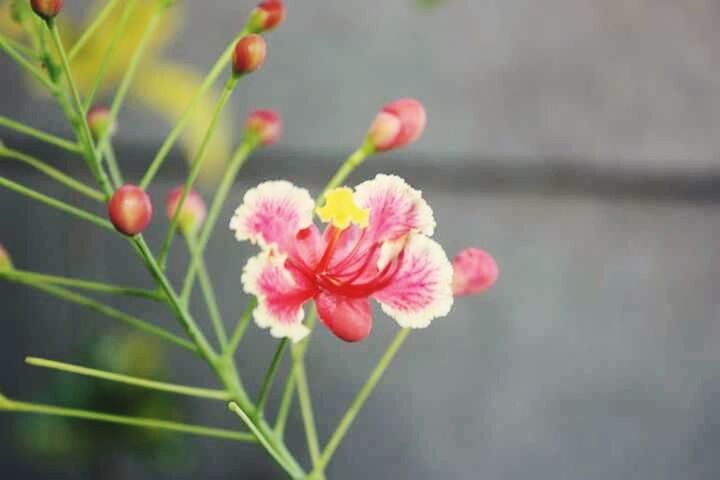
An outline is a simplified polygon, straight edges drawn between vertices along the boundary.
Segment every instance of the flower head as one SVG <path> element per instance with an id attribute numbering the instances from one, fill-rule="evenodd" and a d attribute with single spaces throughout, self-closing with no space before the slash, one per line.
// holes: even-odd
<path id="1" fill-rule="evenodd" d="M 413 142 L 421 136 L 426 123 L 426 113 L 422 104 L 416 100 L 409 98 L 404 98 L 390 102 L 383 107 L 374 120 L 368 132 L 367 138 L 377 151 L 385 151 L 401 147 Z"/>
<path id="2" fill-rule="evenodd" d="M 256 7 L 251 14 L 249 22 L 249 27 L 252 32 L 257 33 L 261 33 L 275 28 L 284 21 L 286 14 L 286 9 L 282 0 L 263 0 Z"/>
<path id="3" fill-rule="evenodd" d="M 454 274 L 453 279 L 453 293 L 457 296 L 476 294 L 484 292 L 496 283 L 499 275 L 498 265 L 492 256 L 483 250 L 475 248 L 467 248 L 463 250 L 454 258 L 453 263 Z"/>
<path id="4" fill-rule="evenodd" d="M 193 233 L 201 226 L 205 219 L 207 212 L 205 203 L 201 196 L 195 191 L 191 190 L 186 197 L 182 208 L 178 218 L 178 224 L 182 231 L 188 233 Z M 179 203 L 185 186 L 181 185 L 170 191 L 166 199 L 166 212 L 169 219 L 174 218 Z"/>
<path id="5" fill-rule="evenodd" d="M 432 211 L 419 193 L 398 176 L 379 175 L 374 179 L 360 184 L 355 189 L 343 188 L 332 190 L 325 195 L 325 204 L 317 210 L 320 218 L 329 224 L 322 233 L 313 223 L 314 203 L 308 191 L 284 181 L 265 182 L 248 191 L 229 224 L 239 241 L 248 240 L 261 246 L 261 253 L 249 260 L 243 272 L 242 280 L 245 291 L 257 297 L 259 302 L 254 314 L 255 322 L 276 337 L 288 337 L 295 341 L 302 339 L 309 331 L 302 323 L 305 303 L 314 300 L 321 322 L 338 337 L 347 341 L 358 341 L 367 337 L 373 325 L 369 298 L 377 299 L 385 312 L 403 327 L 424 328 L 435 318 L 447 315 L 452 305 L 452 267 L 442 247 L 431 238 L 435 224 Z"/>
<path id="6" fill-rule="evenodd" d="M 148 225 L 152 217 L 153 210 L 150 198 L 146 192 L 138 186 L 128 184 L 121 187 L 113 194 L 108 205 L 108 211 L 109 217 L 112 223 L 118 231 L 126 235 L 131 236 L 141 233 Z"/>
<path id="7" fill-rule="evenodd" d="M 276 142 L 282 132 L 282 121 L 279 115 L 273 110 L 264 109 L 253 111 L 248 117 L 245 126 L 246 132 L 258 136 L 262 145 L 269 145 Z"/>
<path id="8" fill-rule="evenodd" d="M 31 7 L 35 13 L 46 21 L 55 18 L 62 9 L 64 4 L 64 0 L 31 0 Z"/>
<path id="9" fill-rule="evenodd" d="M 13 266 L 12 261 L 9 254 L 2 244 L 0 244 L 0 271 L 5 270 L 11 269 Z"/>
<path id="10" fill-rule="evenodd" d="M 251 34 L 241 37 L 236 44 L 234 51 L 232 64 L 234 75 L 241 75 L 250 73 L 260 68 L 264 63 L 266 56 L 266 43 L 262 36 L 255 34 Z"/>
<path id="11" fill-rule="evenodd" d="M 93 136 L 96 140 L 101 138 L 106 135 L 111 136 L 115 134 L 117 130 L 117 124 L 112 117 L 110 109 L 99 105 L 92 108 L 87 115 L 87 120 L 89 128 Z"/>

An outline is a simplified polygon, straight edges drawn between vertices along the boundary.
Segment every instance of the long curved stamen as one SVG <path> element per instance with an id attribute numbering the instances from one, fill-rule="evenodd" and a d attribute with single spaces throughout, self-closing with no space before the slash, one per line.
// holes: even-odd
<path id="1" fill-rule="evenodd" d="M 342 231 L 334 226 L 332 224 L 329 228 L 332 236 L 319 263 L 315 268 L 315 273 L 317 274 L 323 271 L 327 266 L 331 258 L 338 240 Z"/>
<path id="2" fill-rule="evenodd" d="M 351 264 L 354 257 L 358 251 L 366 234 L 367 229 L 362 229 L 361 235 L 357 240 L 353 248 L 347 256 L 343 259 L 337 264 L 333 266 L 333 270 L 341 270 Z"/>

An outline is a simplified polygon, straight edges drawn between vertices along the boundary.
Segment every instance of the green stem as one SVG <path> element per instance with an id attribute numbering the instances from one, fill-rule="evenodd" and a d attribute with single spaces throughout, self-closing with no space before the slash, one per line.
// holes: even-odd
<path id="1" fill-rule="evenodd" d="M 157 292 L 145 289 L 117 286 L 99 282 L 63 277 L 13 269 L 11 270 L 0 270 L 0 277 L 10 277 L 23 280 L 28 283 L 41 283 L 81 289 L 86 290 L 118 295 L 124 295 L 145 298 L 157 301 L 161 301 L 165 299 Z"/>
<path id="2" fill-rule="evenodd" d="M 193 160 L 190 172 L 187 178 L 177 206 L 166 235 L 159 258 L 160 265 L 164 267 L 176 231 L 179 215 L 183 207 L 188 194 L 191 191 L 195 181 L 201 170 L 208 146 L 213 137 L 220 119 L 221 114 L 230 99 L 238 80 L 238 76 L 232 75 L 227 82 L 222 94 L 218 101 L 210 123 L 205 133 L 200 146 L 197 151 Z"/>
<path id="3" fill-rule="evenodd" d="M 288 378 L 283 389 L 280 405 L 278 411 L 274 429 L 279 438 L 283 438 L 287 421 L 294 396 L 294 389 L 296 385 L 296 378 L 294 374 L 288 376 Z"/>
<path id="4" fill-rule="evenodd" d="M 4 36 L 0 35 L 0 48 L 2 49 L 22 67 L 26 70 L 49 90 L 54 92 L 57 88 L 56 86 L 51 80 L 43 71 L 26 59 L 23 55 L 13 48 Z"/>
<path id="5" fill-rule="evenodd" d="M 59 137 L 39 130 L 26 125 L 3 116 L 0 116 L 0 125 L 13 130 L 27 135 L 42 141 L 73 153 L 80 153 L 81 149 L 77 144 L 66 140 Z"/>
<path id="6" fill-rule="evenodd" d="M 198 105 L 200 104 L 203 98 L 230 62 L 237 40 L 248 32 L 245 28 L 226 48 L 203 81 L 201 85 L 178 121 L 165 140 L 154 158 L 140 183 L 141 188 L 147 189 L 151 183 L 178 139 L 186 127 Z"/>
<path id="7" fill-rule="evenodd" d="M 81 36 L 70 50 L 68 57 L 71 62 L 88 41 L 95 33 L 107 18 L 120 0 L 109 0 L 90 25 L 87 26 Z"/>
<path id="8" fill-rule="evenodd" d="M 320 458 L 319 443 L 316 428 L 311 398 L 304 364 L 303 360 L 296 358 L 294 362 L 296 382 L 302 417 L 305 429 L 307 442 L 310 455 L 314 468 L 318 469 Z"/>
<path id="9" fill-rule="evenodd" d="M 232 398 L 226 391 L 201 388 L 156 381 L 89 368 L 57 361 L 34 357 L 26 357 L 26 363 L 33 366 L 57 370 L 64 372 L 110 381 L 143 388 L 181 395 L 223 401 L 228 401 Z"/>
<path id="10" fill-rule="evenodd" d="M 190 351 L 197 352 L 196 346 L 190 342 L 175 335 L 162 328 L 157 327 L 134 316 L 127 314 L 107 305 L 63 288 L 50 285 L 30 282 L 20 276 L 12 276 L 11 273 L 3 272 L 3 276 L 8 280 L 23 284 L 66 301 L 80 305 L 113 319 L 120 321 L 143 332 L 157 337 L 173 343 Z"/>
<path id="11" fill-rule="evenodd" d="M 221 182 L 218 187 L 206 220 L 197 243 L 197 248 L 200 255 L 192 258 L 191 263 L 186 275 L 181 292 L 181 297 L 183 301 L 187 302 L 192 292 L 195 276 L 198 270 L 201 266 L 199 263 L 205 250 L 226 200 L 229 193 L 240 169 L 244 164 L 246 160 L 259 144 L 259 139 L 255 136 L 246 136 L 242 143 L 235 152 L 224 173 Z"/>
<path id="12" fill-rule="evenodd" d="M 40 414 L 90 420 L 151 429 L 172 431 L 187 434 L 248 442 L 256 442 L 255 437 L 249 433 L 181 423 L 149 418 L 124 416 L 77 409 L 73 409 L 40 404 L 29 403 L 12 400 L 0 396 L 0 410 Z"/>
<path id="13" fill-rule="evenodd" d="M 7 36 L 3 36 L 3 40 L 6 42 L 14 49 L 27 57 L 35 59 L 39 58 L 38 53 L 30 46 L 26 45 L 21 42 Z"/>
<path id="14" fill-rule="evenodd" d="M 223 321 L 214 292 L 210 277 L 207 271 L 205 263 L 201 253 L 198 250 L 196 241 L 192 233 L 184 235 L 190 251 L 192 260 L 199 260 L 200 266 L 200 278 L 201 288 L 216 335 L 220 344 L 221 349 L 225 349 L 228 341 Z M 185 305 L 188 303 L 181 298 Z"/>
<path id="15" fill-rule="evenodd" d="M 364 144 L 349 156 L 326 185 L 321 194 L 316 200 L 316 204 L 320 204 L 326 192 L 341 185 L 354 170 L 369 156 L 374 153 L 374 146 L 367 140 Z"/>
<path id="16" fill-rule="evenodd" d="M 123 10 L 122 15 L 113 34 L 107 49 L 104 54 L 98 69 L 95 79 L 86 99 L 84 107 L 85 111 L 89 111 L 93 104 L 95 98 L 102 84 L 106 72 L 110 64 L 118 44 L 127 29 L 130 19 L 138 4 L 138 0 L 129 0 L 126 4 Z"/>
<path id="17" fill-rule="evenodd" d="M 258 417 L 263 415 L 263 412 L 268 399 L 271 388 L 275 377 L 278 371 L 281 361 L 286 349 L 288 342 L 288 338 L 283 338 L 279 343 L 275 353 L 272 359 L 271 364 L 264 378 L 260 392 L 256 411 Z"/>
<path id="18" fill-rule="evenodd" d="M 0 145 L 0 157 L 12 159 L 19 161 L 37 170 L 67 187 L 80 193 L 87 197 L 100 202 L 104 202 L 104 195 L 100 192 L 84 184 L 65 174 L 59 170 L 35 158 L 18 151 L 9 149 Z"/>
<path id="19" fill-rule="evenodd" d="M 227 347 L 223 353 L 223 357 L 228 359 L 233 357 L 249 325 L 253 315 L 253 312 L 257 305 L 257 301 L 254 297 L 249 303 L 242 317 L 238 322 Z"/>
<path id="20" fill-rule="evenodd" d="M 337 428 L 330 438 L 323 452 L 319 463 L 315 468 L 315 472 L 322 472 L 328 464 L 352 423 L 377 384 L 411 331 L 408 327 L 399 331 L 379 361 L 377 365 L 363 387 L 361 389 L 340 422 Z"/>
<path id="21" fill-rule="evenodd" d="M 109 181 L 100 164 L 100 162 L 95 150 L 92 136 L 88 125 L 81 98 L 70 67 L 66 52 L 64 47 L 56 23 L 51 19 L 47 24 L 51 32 L 54 43 L 60 57 L 63 70 L 67 80 L 71 93 L 75 118 L 73 123 L 79 126 L 78 136 L 81 143 L 85 146 L 86 152 L 86 160 L 90 169 L 104 193 L 108 196 L 112 193 Z"/>
<path id="22" fill-rule="evenodd" d="M 108 221 L 98 216 L 73 206 L 61 201 L 45 195 L 0 176 L 0 187 L 4 187 L 37 201 L 41 202 L 99 226 L 114 232 L 115 230 L 112 224 Z"/>
<path id="23" fill-rule="evenodd" d="M 108 143 L 105 150 L 106 159 L 111 180 L 116 188 L 124 184 L 123 177 L 117 161 L 114 149 L 112 145 Z"/>

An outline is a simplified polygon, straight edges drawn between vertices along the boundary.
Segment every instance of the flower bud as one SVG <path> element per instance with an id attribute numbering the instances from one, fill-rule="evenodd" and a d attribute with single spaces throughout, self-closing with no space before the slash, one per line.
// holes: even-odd
<path id="1" fill-rule="evenodd" d="M 205 203 L 201 196 L 192 189 L 186 197 L 179 215 L 177 223 L 181 230 L 186 233 L 194 233 L 201 226 L 205 219 L 207 212 Z M 166 198 L 166 211 L 168 219 L 172 220 L 176 214 L 177 208 L 184 190 L 184 186 L 180 185 L 170 191 Z"/>
<path id="2" fill-rule="evenodd" d="M 459 253 L 453 260 L 453 268 L 454 272 L 453 281 L 453 292 L 455 296 L 478 294 L 483 292 L 491 287 L 497 281 L 499 274 L 498 265 L 491 255 L 481 249 L 473 248 L 466 248 Z"/>
<path id="3" fill-rule="evenodd" d="M 271 30 L 275 28 L 284 21 L 286 14 L 286 9 L 282 0 L 263 0 L 256 7 L 251 14 L 248 27 L 253 33 L 259 33 Z"/>
<path id="4" fill-rule="evenodd" d="M 367 138 L 377 151 L 385 151 L 404 146 L 418 139 L 423 132 L 426 122 L 426 113 L 422 104 L 416 100 L 408 98 L 396 100 L 385 105 L 378 114 L 369 129 Z"/>
<path id="5" fill-rule="evenodd" d="M 103 106 L 95 106 L 87 113 L 87 120 L 89 128 L 95 140 L 102 138 L 106 135 L 111 136 L 115 134 L 117 130 L 117 124 L 113 118 L 112 118 L 110 109 Z"/>
<path id="6" fill-rule="evenodd" d="M 153 212 L 151 200 L 147 193 L 139 187 L 131 184 L 126 184 L 118 189 L 113 195 L 108 205 L 108 212 L 110 220 L 117 230 L 122 233 L 129 236 L 136 235 L 144 231 L 150 222 Z"/>
<path id="7" fill-rule="evenodd" d="M 234 75 L 241 75 L 250 73 L 260 68 L 264 62 L 266 57 L 266 45 L 265 41 L 260 35 L 254 34 L 250 34 L 239 39 L 235 47 L 232 64 Z"/>
<path id="8" fill-rule="evenodd" d="M 13 265 L 9 254 L 2 244 L 0 244 L 0 271 L 5 270 L 13 269 Z"/>
<path id="9" fill-rule="evenodd" d="M 258 136 L 262 145 L 269 145 L 275 143 L 282 132 L 282 121 L 280 117 L 275 111 L 266 109 L 262 110 L 257 110 L 251 113 L 248 117 L 245 125 L 246 133 Z"/>
<path id="10" fill-rule="evenodd" d="M 64 4 L 64 0 L 31 0 L 31 6 L 33 10 L 36 14 L 42 18 L 47 21 L 53 19 L 62 9 Z"/>

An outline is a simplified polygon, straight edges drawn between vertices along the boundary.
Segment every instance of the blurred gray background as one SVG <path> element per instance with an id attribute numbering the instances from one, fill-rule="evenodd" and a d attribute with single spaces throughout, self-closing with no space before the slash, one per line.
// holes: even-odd
<path id="1" fill-rule="evenodd" d="M 247 188 L 264 179 L 284 177 L 318 190 L 333 168 L 357 144 L 379 104 L 399 96 L 416 96 L 427 105 L 429 120 L 425 136 L 409 150 L 372 159 L 352 176 L 351 185 L 380 171 L 400 174 L 424 191 L 439 220 L 438 237 L 450 254 L 472 244 L 494 252 L 502 270 L 499 285 L 482 297 L 458 300 L 451 316 L 412 336 L 365 409 L 330 466 L 329 478 L 586 479 L 716 479 L 720 473 L 720 373 L 719 288 L 720 88 L 719 3 L 709 0 L 546 0 L 448 0 L 428 9 L 408 0 L 288 2 L 288 22 L 268 37 L 270 53 L 262 73 L 249 77 L 231 107 L 238 119 L 255 106 L 276 107 L 287 121 L 283 140 L 251 161 L 224 212 L 227 219 Z M 125 242 L 1 190 L 0 238 L 22 268 L 72 276 L 149 282 Z M 4 330 L 0 355 L 0 389 L 15 397 L 31 400 L 54 375 L 21 364 L 27 353 L 73 362 L 82 339 L 113 324 L 109 321 L 17 286 L 1 285 L 0 292 Z M 308 359 L 320 436 L 326 439 L 390 338 L 395 326 L 379 314 L 373 336 L 362 345 L 346 346 L 319 329 Z M 121 451 L 108 453 L 113 467 L 104 473 L 119 478 L 283 478 L 266 457 L 251 447 L 189 438 L 186 443 L 197 461 L 183 472 L 164 473 L 126 460 Z M 185 3 L 192 19 L 167 55 L 205 70 L 241 24 L 253 1 L 196 1 Z M 227 320 L 232 322 L 241 312 L 239 273 L 250 250 L 219 229 L 208 254 Z M 63 132 L 56 110 L 41 99 L 30 100 L 15 66 L 0 56 L 0 114 L 30 121 L 35 126 Z M 169 127 L 149 119 L 143 108 L 124 112 L 120 159 L 136 179 Z M 56 469 L 16 449 L 11 416 L 0 415 L 0 468 L 12 478 L 93 478 L 93 471 Z M 259 382 L 275 344 L 254 327 L 239 356 L 251 387 Z M 206 368 L 181 353 L 173 356 L 173 380 L 209 386 Z M 236 420 L 221 405 L 191 402 L 192 419 L 225 426 Z M 3 165 L 3 175 L 83 204 L 17 165 Z M 183 162 L 177 157 L 151 192 L 157 204 L 182 175 Z M 129 308 L 168 327 L 173 320 L 139 303 Z M 301 423 L 294 411 L 290 442 L 304 456 Z M 7 143 L 42 154 L 44 149 L 0 132 Z M 149 235 L 152 245 L 160 245 L 164 224 L 159 214 Z M 175 249 L 173 272 L 181 275 L 185 252 Z M 72 159 L 52 158 L 63 167 L 77 172 Z M 85 2 L 68 0 L 76 14 Z"/>

